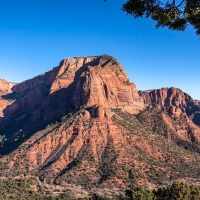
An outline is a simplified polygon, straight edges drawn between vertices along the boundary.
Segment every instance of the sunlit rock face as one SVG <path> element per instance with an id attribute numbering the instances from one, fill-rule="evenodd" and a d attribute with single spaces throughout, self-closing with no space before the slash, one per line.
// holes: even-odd
<path id="1" fill-rule="evenodd" d="M 14 84 L 12 83 L 10 83 L 3 79 L 0 79 L 0 95 L 7 94 L 11 92 L 11 89 Z"/>
<path id="2" fill-rule="evenodd" d="M 130 82 L 124 70 L 118 61 L 112 57 L 106 55 L 102 55 L 104 56 L 99 57 L 95 65 L 88 65 L 86 69 L 82 72 L 79 78 L 74 95 L 73 100 L 74 98 L 74 104 L 77 105 L 85 104 L 89 106 L 96 105 L 100 105 L 104 107 L 121 108 L 125 111 L 132 113 L 137 113 L 144 109 L 144 105 L 138 94 L 135 84 L 131 83 Z"/>
<path id="3" fill-rule="evenodd" d="M 43 74 L 15 85 L 11 89 L 5 81 L 0 88 L 4 88 L 0 100 L 0 135 L 5 135 L 6 141 L 1 137 L 0 155 L 5 155 L 0 157 L 0 176 L 9 178 L 18 177 L 37 177 L 43 182 L 75 188 L 80 185 L 91 193 L 101 190 L 110 192 L 123 191 L 127 188 L 134 187 L 135 183 L 139 185 L 151 184 L 155 186 L 161 183 L 168 182 L 173 174 L 175 178 L 194 180 L 199 167 L 200 159 L 195 153 L 199 153 L 200 145 L 200 128 L 196 122 L 200 122 L 198 118 L 199 102 L 194 100 L 187 94 L 176 88 L 165 88 L 148 91 L 137 91 L 135 84 L 130 82 L 120 63 L 114 58 L 105 54 L 100 56 L 76 57 L 62 60 L 58 66 Z"/>
<path id="4" fill-rule="evenodd" d="M 139 90 L 139 95 L 142 100 L 143 98 L 143 101 L 146 106 L 151 105 L 155 105 L 164 110 L 167 110 L 171 116 L 171 117 L 175 118 L 179 118 L 181 115 L 181 113 L 185 113 L 196 125 L 200 125 L 200 105 L 198 100 L 193 100 L 191 96 L 181 90 L 177 88 L 171 87 L 173 88 L 163 88 L 154 90 L 140 91 Z"/>
<path id="5" fill-rule="evenodd" d="M 13 83 L 12 83 L 5 81 L 7 80 L 1 79 L 0 80 L 0 117 L 3 117 L 4 115 L 3 111 L 6 107 L 12 103 L 12 99 L 6 98 L 4 97 L 8 94 L 12 92 L 12 87 L 17 84 Z"/>
<path id="6" fill-rule="evenodd" d="M 23 123 L 23 126 L 28 127 L 30 122 L 34 126 L 41 125 L 45 122 L 51 121 L 61 116 L 75 107 L 83 105 L 98 107 L 99 111 L 95 111 L 102 115 L 106 115 L 110 108 L 119 108 L 130 113 L 138 113 L 144 109 L 144 104 L 138 94 L 135 84 L 131 83 L 120 63 L 114 58 L 105 54 L 101 56 L 75 57 L 62 60 L 59 65 L 45 73 L 13 86 L 11 89 L 6 81 L 2 81 L 1 85 L 5 92 L 4 98 L 0 103 L 0 115 L 5 118 L 0 120 L 1 127 L 5 125 L 4 122 L 7 124 L 12 123 Z"/>

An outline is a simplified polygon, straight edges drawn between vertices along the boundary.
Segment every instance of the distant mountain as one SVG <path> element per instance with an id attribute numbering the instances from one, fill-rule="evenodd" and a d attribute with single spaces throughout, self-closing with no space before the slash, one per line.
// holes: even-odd
<path id="1" fill-rule="evenodd" d="M 1 94 L 0 105 L 0 155 L 0 178 L 29 177 L 38 177 L 41 182 L 59 185 L 68 188 L 80 186 L 86 193 L 90 191 L 108 194 L 119 194 L 127 188 L 133 188 L 137 185 L 144 185 L 152 188 L 169 183 L 173 180 L 184 180 L 189 183 L 199 184 L 200 162 L 200 133 L 199 104 L 187 94 L 176 88 L 164 88 L 156 90 L 142 91 L 137 91 L 135 84 L 131 83 L 119 62 L 111 56 L 105 54 L 101 56 L 78 57 L 62 60 L 59 66 L 43 74 L 13 86 L 10 90 Z M 4 86 L 0 86 L 3 92 Z"/>
<path id="2" fill-rule="evenodd" d="M 196 100 L 193 100 L 188 94 L 177 88 L 171 87 L 173 88 L 163 88 L 155 90 L 142 91 L 138 91 L 140 96 L 143 100 L 146 106 L 148 106 L 148 104 L 153 105 L 157 105 L 160 109 L 168 111 L 171 117 L 175 118 L 179 118 L 181 114 L 186 114 L 196 125 L 200 125 L 200 101 Z"/>
<path id="3" fill-rule="evenodd" d="M 0 94 L 1 96 L 5 94 L 7 94 L 11 92 L 11 88 L 15 85 L 17 84 L 15 83 L 8 82 L 4 79 L 0 79 Z"/>
<path id="4" fill-rule="evenodd" d="M 198 105 L 200 105 L 200 100 L 194 100 L 194 102 Z"/>

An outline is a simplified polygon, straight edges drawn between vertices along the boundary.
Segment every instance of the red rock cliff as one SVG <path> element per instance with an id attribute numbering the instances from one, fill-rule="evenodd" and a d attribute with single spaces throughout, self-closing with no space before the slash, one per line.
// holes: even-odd
<path id="1" fill-rule="evenodd" d="M 109 113 L 108 108 L 121 108 L 125 111 L 132 113 L 137 113 L 144 109 L 144 105 L 138 94 L 135 84 L 131 83 L 122 67 L 118 61 L 112 57 L 107 55 L 103 55 L 101 56 L 77 57 L 66 59 L 60 62 L 60 65 L 45 73 L 25 81 L 14 86 L 11 93 L 6 96 L 7 99 L 12 99 L 13 101 L 6 107 L 3 103 L 1 106 L 1 115 L 11 120 L 10 123 L 21 123 L 25 126 L 29 127 L 30 122 L 34 128 L 35 125 L 41 125 L 45 122 L 58 118 L 68 111 L 74 106 L 79 106 L 84 104 L 91 107 L 94 106 L 100 109 L 97 113 L 102 113 L 100 107 L 104 107 Z"/>
<path id="2" fill-rule="evenodd" d="M 11 88 L 15 85 L 17 84 L 13 83 L 10 83 L 3 79 L 0 79 L 0 117 L 3 117 L 4 115 L 3 111 L 6 107 L 12 103 L 12 99 L 6 98 L 4 100 L 4 96 L 12 92 Z"/>
<path id="3" fill-rule="evenodd" d="M 148 105 L 152 104 L 156 105 L 160 108 L 168 111 L 171 116 L 176 118 L 180 117 L 181 113 L 186 113 L 188 117 L 192 119 L 195 124 L 200 125 L 200 120 L 198 120 L 200 112 L 200 107 L 197 102 L 194 101 L 191 96 L 181 90 L 177 88 L 171 87 L 173 88 L 163 88 L 155 90 L 139 91 L 139 95 L 146 105 Z"/>
<path id="4" fill-rule="evenodd" d="M 0 128 L 0 135 L 5 133 L 7 141 L 1 141 L 0 155 L 10 154 L 4 157 L 0 157 L 0 177 L 33 176 L 38 176 L 41 181 L 59 184 L 66 187 L 80 185 L 85 188 L 94 188 L 95 193 L 99 188 L 106 192 L 108 188 L 124 190 L 129 187 L 133 187 L 135 183 L 140 184 L 155 184 L 169 180 L 172 175 L 176 178 L 195 178 L 200 159 L 195 153 L 200 153 L 200 129 L 188 117 L 193 111 L 194 102 L 191 97 L 180 90 L 175 88 L 164 88 L 159 90 L 139 92 L 139 97 L 135 84 L 131 83 L 119 62 L 111 56 L 103 55 L 102 56 L 78 57 L 63 60 L 59 66 L 50 71 L 12 87 L 12 93 L 4 95 L 12 100 L 10 104 L 2 109 L 2 120 Z M 45 125 L 41 129 L 40 125 Z M 5 126 L 5 117 L 7 120 Z"/>
<path id="5" fill-rule="evenodd" d="M 0 79 L 0 95 L 4 94 L 2 93 L 6 94 L 11 92 L 11 84 L 5 80 L 4 79 Z"/>

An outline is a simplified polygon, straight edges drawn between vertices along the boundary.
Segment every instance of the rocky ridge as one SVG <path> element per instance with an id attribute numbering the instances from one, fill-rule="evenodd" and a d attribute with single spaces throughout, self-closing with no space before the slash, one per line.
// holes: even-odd
<path id="1" fill-rule="evenodd" d="M 12 92 L 2 96 L 4 102 L 8 102 L 6 106 L 1 105 L 2 110 L 0 120 L 0 134 L 5 133 L 8 137 L 12 138 L 13 133 L 17 133 L 21 135 L 30 135 L 42 128 L 58 119 L 64 114 L 69 112 L 75 108 L 82 105 L 86 105 L 91 108 L 91 115 L 94 117 L 102 117 L 107 116 L 109 119 L 109 108 L 120 108 L 131 113 L 137 113 L 144 109 L 144 105 L 138 94 L 135 84 L 131 83 L 127 77 L 125 72 L 119 62 L 111 56 L 103 55 L 102 56 L 78 57 L 62 60 L 58 66 L 43 74 L 18 84 L 12 87 Z M 8 98 L 10 101 L 6 101 Z"/>
<path id="2" fill-rule="evenodd" d="M 194 100 L 194 102 L 198 105 L 200 105 L 200 100 Z"/>
<path id="3" fill-rule="evenodd" d="M 156 187 L 156 185 L 169 183 L 171 179 L 182 180 L 199 183 L 198 175 L 200 168 L 199 164 L 200 140 L 200 129 L 198 125 L 199 121 L 195 124 L 193 115 L 198 111 L 198 106 L 189 95 L 176 88 L 165 88 L 153 91 L 137 91 L 135 84 L 131 83 L 119 62 L 113 57 L 106 55 L 100 56 L 78 57 L 62 60 L 60 65 L 49 71 L 32 79 L 23 82 L 13 87 L 11 92 L 3 96 L 4 100 L 9 97 L 13 101 L 3 109 L 0 124 L 0 135 L 5 134 L 6 140 L 1 136 L 0 161 L 0 177 L 33 177 L 37 176 L 43 183 L 54 184 L 72 188 L 78 185 L 89 192 L 103 191 L 108 194 L 119 193 L 127 188 L 133 188 L 137 185 Z"/>
<path id="4" fill-rule="evenodd" d="M 143 101 L 146 106 L 151 105 L 156 105 L 161 109 L 168 111 L 171 117 L 176 118 L 180 118 L 180 116 L 184 115 L 190 118 L 193 122 L 194 123 L 199 126 L 200 124 L 200 108 L 199 101 L 197 100 L 193 100 L 191 96 L 181 90 L 177 88 L 171 87 L 173 88 L 163 88 L 154 90 L 140 91 L 139 90 L 139 95 L 143 100 Z"/>
<path id="5" fill-rule="evenodd" d="M 12 100 L 10 99 L 4 99 L 3 97 L 10 93 L 11 93 L 12 90 L 11 90 L 14 85 L 16 85 L 15 83 L 11 83 L 6 81 L 7 80 L 1 79 L 0 80 L 0 117 L 1 117 L 5 116 L 3 115 L 3 111 L 6 107 L 12 103 Z"/>
<path id="6" fill-rule="evenodd" d="M 15 83 L 7 82 L 6 80 L 2 79 L 0 79 L 0 95 L 7 94 L 11 92 L 11 88 L 15 85 L 17 85 Z"/>

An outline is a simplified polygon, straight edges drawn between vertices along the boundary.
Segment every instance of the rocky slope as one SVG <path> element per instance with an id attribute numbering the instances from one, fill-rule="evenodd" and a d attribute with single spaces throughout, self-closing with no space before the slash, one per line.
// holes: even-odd
<path id="1" fill-rule="evenodd" d="M 14 139 L 16 134 L 29 136 L 59 118 L 66 113 L 72 111 L 76 106 L 86 105 L 94 108 L 92 112 L 92 116 L 102 116 L 106 115 L 109 117 L 109 108 L 122 108 L 122 110 L 132 113 L 137 113 L 144 109 L 144 105 L 138 94 L 136 87 L 133 83 L 130 83 L 125 72 L 119 62 L 111 56 L 105 55 L 102 56 L 78 57 L 62 60 L 60 65 L 47 72 L 32 79 L 23 82 L 14 86 L 11 93 L 3 96 L 4 102 L 7 98 L 11 100 L 7 106 L 1 105 L 2 113 L 0 119 L 0 134 L 6 134 L 8 141 Z"/>
<path id="2" fill-rule="evenodd" d="M 0 96 L 10 93 L 11 93 L 11 88 L 15 85 L 17 85 L 15 83 L 11 83 L 6 81 L 7 80 L 1 79 L 0 80 Z"/>
<path id="3" fill-rule="evenodd" d="M 187 115 L 195 124 L 199 126 L 200 124 L 200 106 L 199 101 L 195 100 L 192 99 L 189 95 L 185 93 L 181 90 L 177 88 L 164 88 L 153 90 L 143 91 L 139 91 L 139 94 L 143 101 L 146 106 L 153 104 L 164 110 L 167 110 L 171 117 L 175 118 L 179 118 L 182 114 L 187 114 Z"/>
<path id="4" fill-rule="evenodd" d="M 54 184 L 69 188 L 80 186 L 83 189 L 90 192 L 103 192 L 108 195 L 112 193 L 119 194 L 127 188 L 134 188 L 138 183 L 152 188 L 158 185 L 164 185 L 169 183 L 173 180 L 184 180 L 190 183 L 194 183 L 198 184 L 199 180 L 200 159 L 199 156 L 200 149 L 199 140 L 199 129 L 188 125 L 186 128 L 191 131 L 186 134 L 186 129 L 182 128 L 187 124 L 184 119 L 180 118 L 179 120 L 171 118 L 168 114 L 155 107 L 149 108 L 136 115 L 124 112 L 119 109 L 111 109 L 111 118 L 98 116 L 92 117 L 93 111 L 91 107 L 83 107 L 62 117 L 62 121 L 49 125 L 47 128 L 36 133 L 10 154 L 1 158 L 1 177 L 30 177 L 39 176 L 40 181 L 50 184 Z M 18 140 L 24 140 L 22 135 Z"/>
<path id="5" fill-rule="evenodd" d="M 0 121 L 2 116 L 3 118 L 4 116 L 3 110 L 9 105 L 12 104 L 12 99 L 9 99 L 5 98 L 6 95 L 10 93 L 11 93 L 12 90 L 10 89 L 15 85 L 17 84 L 13 83 L 10 83 L 3 79 L 0 79 Z M 1 120 L 0 122 L 1 124 Z"/>
<path id="6" fill-rule="evenodd" d="M 189 182 L 199 183 L 200 164 L 200 128 L 190 118 L 195 110 L 192 98 L 178 89 L 163 89 L 156 91 L 137 92 L 135 84 L 129 82 L 127 75 L 118 61 L 112 57 L 107 55 L 88 57 L 77 57 L 63 60 L 59 66 L 44 74 L 14 86 L 9 94 L 2 97 L 12 99 L 12 103 L 3 109 L 0 127 L 0 155 L 0 177 L 38 177 L 44 183 L 60 185 L 69 189 L 79 187 L 86 192 L 94 192 L 105 193 L 109 195 L 118 194 L 127 188 L 132 188 L 139 184 L 154 188 L 160 184 L 165 185 L 172 180 L 183 179 Z"/>
<path id="7" fill-rule="evenodd" d="M 194 100 L 195 104 L 200 105 L 200 100 Z"/>

